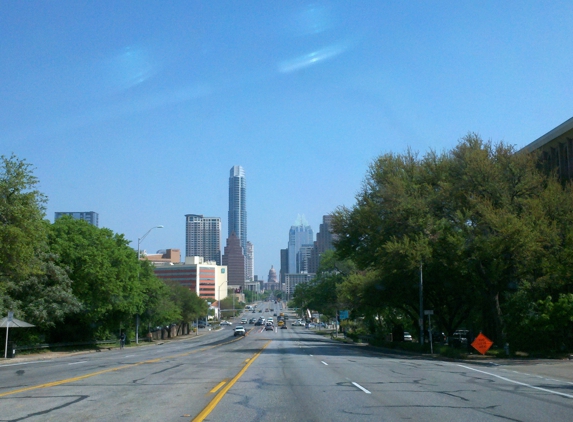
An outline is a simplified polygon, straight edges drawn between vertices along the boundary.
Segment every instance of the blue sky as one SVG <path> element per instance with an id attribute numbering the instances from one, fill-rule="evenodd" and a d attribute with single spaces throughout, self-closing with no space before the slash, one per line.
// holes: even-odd
<path id="1" fill-rule="evenodd" d="M 101 224 L 135 241 L 154 225 L 166 226 L 151 233 L 141 246 L 148 251 L 185 247 L 185 214 L 194 213 L 223 218 L 223 247 L 227 231 L 228 181 L 230 167 L 241 164 L 247 173 L 248 238 L 255 246 L 255 272 L 266 279 L 270 266 L 281 267 L 279 250 L 287 245 L 289 228 L 302 213 L 316 232 L 323 216 L 341 205 L 352 206 L 368 166 L 378 155 L 412 148 L 418 151 L 451 149 L 468 132 L 523 147 L 572 116 L 573 80 L 573 1 L 544 1 L 346 1 L 59 1 L 0 2 L 0 155 L 13 153 L 33 164 L 43 192 L 49 197 L 47 216 L 52 221 L 55 211 L 97 211 Z"/>

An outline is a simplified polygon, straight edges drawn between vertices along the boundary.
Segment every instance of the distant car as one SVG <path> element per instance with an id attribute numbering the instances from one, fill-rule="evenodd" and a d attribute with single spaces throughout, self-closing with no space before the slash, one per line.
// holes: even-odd
<path id="1" fill-rule="evenodd" d="M 249 324 L 255 324 L 256 321 L 258 321 L 254 318 L 252 318 L 249 320 Z"/>
<path id="2" fill-rule="evenodd" d="M 232 325 L 232 322 L 224 320 L 225 321 L 221 321 L 220 324 L 221 325 Z"/>
<path id="3" fill-rule="evenodd" d="M 275 317 L 278 315 L 275 313 L 272 315 Z"/>
<path id="4" fill-rule="evenodd" d="M 408 332 L 404 332 L 404 341 L 407 342 L 412 342 L 413 340 L 413 339 L 410 333 Z"/>
<path id="5" fill-rule="evenodd" d="M 255 324 L 255 326 L 261 326 L 265 324 L 263 322 L 259 320 L 259 322 L 258 320 Z"/>
<path id="6" fill-rule="evenodd" d="M 262 309 L 257 312 L 262 313 Z"/>
<path id="7" fill-rule="evenodd" d="M 199 322 L 198 324 L 198 328 L 206 328 L 206 324 L 203 322 Z"/>
<path id="8" fill-rule="evenodd" d="M 283 320 L 279 320 L 278 322 L 278 326 L 281 327 L 285 326 L 285 324 Z"/>
<path id="9" fill-rule="evenodd" d="M 236 326 L 234 330 L 234 336 L 244 336 L 246 335 L 246 331 L 244 327 L 242 326 Z"/>
<path id="10" fill-rule="evenodd" d="M 256 310 L 252 310 L 252 313 L 256 313 Z"/>
<path id="11" fill-rule="evenodd" d="M 247 318 L 242 318 L 241 321 L 242 324 L 246 324 L 248 322 Z"/>
<path id="12" fill-rule="evenodd" d="M 272 324 L 267 324 L 265 328 L 265 331 L 272 330 L 270 331 L 274 331 L 274 328 Z"/>
<path id="13" fill-rule="evenodd" d="M 288 329 L 287 325 L 285 324 L 281 326 L 281 329 Z"/>

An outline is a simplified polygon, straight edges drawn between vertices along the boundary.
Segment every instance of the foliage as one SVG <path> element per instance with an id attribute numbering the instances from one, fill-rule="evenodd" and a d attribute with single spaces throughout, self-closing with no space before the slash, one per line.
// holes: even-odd
<path id="1" fill-rule="evenodd" d="M 82 220 L 76 220 L 66 216 L 57 220 L 51 227 L 49 238 L 51 250 L 59 256 L 59 263 L 68 268 L 70 277 L 73 281 L 72 289 L 74 294 L 82 303 L 83 309 L 80 314 L 67 321 L 67 329 L 77 327 L 74 337 L 105 337 L 118 330 L 120 325 L 129 325 L 135 315 L 144 311 L 146 294 L 141 276 L 146 277 L 148 273 L 139 274 L 138 262 L 135 251 L 128 246 L 128 241 L 122 236 L 104 228 L 98 228 Z"/>
<path id="2" fill-rule="evenodd" d="M 351 208 L 338 207 L 333 223 L 334 231 L 338 236 L 336 247 L 338 258 L 352 260 L 363 273 L 348 276 L 338 287 L 338 299 L 366 318 L 379 323 L 383 320 L 406 316 L 415 327 L 420 310 L 418 298 L 420 276 L 422 271 L 424 290 L 424 308 L 434 310 L 433 322 L 449 334 L 463 326 L 485 333 L 498 343 L 504 342 L 508 335 L 505 318 L 515 309 L 510 306 L 512 295 L 528 286 L 526 303 L 545 293 L 571 293 L 571 265 L 573 258 L 571 246 L 573 221 L 570 186 L 561 186 L 554 178 L 544 175 L 537 169 L 535 157 L 525 154 L 517 154 L 511 146 L 482 141 L 477 135 L 469 134 L 452 151 L 439 154 L 432 151 L 421 157 L 409 150 L 404 155 L 386 154 L 374 161 L 370 167 L 355 206 Z"/>
<path id="3" fill-rule="evenodd" d="M 44 220 L 46 197 L 37 190 L 38 180 L 33 174 L 31 164 L 12 155 L 8 158 L 4 156 L 0 157 L 0 315 L 5 315 L 8 310 L 13 310 L 16 317 L 36 325 L 41 329 L 53 327 L 56 322 L 63 320 L 66 315 L 76 312 L 80 309 L 80 303 L 72 293 L 71 282 L 65 269 L 57 264 L 58 256 L 48 251 L 47 238 L 49 224 Z"/>

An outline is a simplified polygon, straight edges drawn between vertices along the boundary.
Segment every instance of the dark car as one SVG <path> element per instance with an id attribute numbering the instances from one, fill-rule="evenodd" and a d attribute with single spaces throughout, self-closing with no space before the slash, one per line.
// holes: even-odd
<path id="1" fill-rule="evenodd" d="M 286 324 L 283 325 L 279 328 L 283 329 L 287 329 L 288 328 Z"/>

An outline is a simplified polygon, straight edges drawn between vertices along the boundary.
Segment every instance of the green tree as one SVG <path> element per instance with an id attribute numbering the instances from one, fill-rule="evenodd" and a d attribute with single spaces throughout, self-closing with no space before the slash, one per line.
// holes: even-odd
<path id="1" fill-rule="evenodd" d="M 41 252 L 45 252 L 46 228 L 44 222 L 46 198 L 37 188 L 39 181 L 33 174 L 32 165 L 14 155 L 8 157 L 1 155 L 0 160 L 0 313 L 5 314 L 7 307 L 14 306 L 9 296 L 9 292 L 20 280 L 32 275 L 42 274 L 42 264 L 38 257 Z"/>
<path id="2" fill-rule="evenodd" d="M 79 311 L 80 303 L 72 293 L 71 282 L 65 269 L 57 264 L 58 257 L 48 250 L 47 237 L 49 223 L 44 220 L 46 198 L 37 188 L 38 180 L 33 174 L 31 164 L 12 155 L 8 158 L 4 156 L 0 157 L 0 316 L 9 309 L 13 310 L 18 317 L 34 324 L 41 330 L 49 328 L 69 314 Z"/>
<path id="3" fill-rule="evenodd" d="M 112 333 L 118 332 L 120 325 L 124 327 L 133 325 L 134 316 L 145 311 L 146 292 L 144 288 L 135 251 L 128 246 L 129 242 L 122 236 L 104 228 L 98 228 L 82 220 L 75 220 L 66 216 L 57 220 L 51 227 L 49 238 L 51 250 L 58 255 L 60 265 L 68 266 L 74 295 L 81 301 L 84 310 L 78 316 L 67 320 L 66 331 L 60 334 L 80 338 L 107 337 Z"/>
<path id="4" fill-rule="evenodd" d="M 381 309 L 385 306 L 399 310 L 415 322 L 419 316 L 418 289 L 421 265 L 424 279 L 424 308 L 435 310 L 435 320 L 450 333 L 460 326 L 469 324 L 485 332 L 496 341 L 502 342 L 504 337 L 503 302 L 513 286 L 534 272 L 547 246 L 548 224 L 536 201 L 549 182 L 535 167 L 535 161 L 523 154 L 516 154 L 513 148 L 500 143 L 496 145 L 469 134 L 449 153 L 436 154 L 433 150 L 421 158 L 409 150 L 403 155 L 387 154 L 372 162 L 355 206 L 351 208 L 340 207 L 335 213 L 334 230 L 339 236 L 336 245 L 338 257 L 351 259 L 363 270 L 375 272 L 377 280 L 370 279 L 370 297 L 376 297 Z"/>

